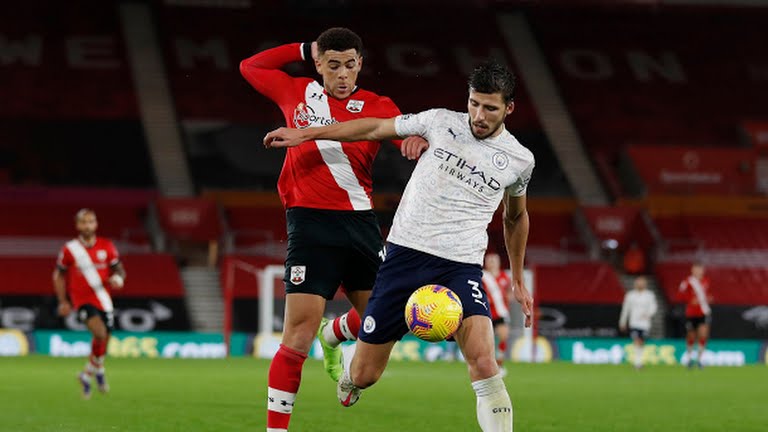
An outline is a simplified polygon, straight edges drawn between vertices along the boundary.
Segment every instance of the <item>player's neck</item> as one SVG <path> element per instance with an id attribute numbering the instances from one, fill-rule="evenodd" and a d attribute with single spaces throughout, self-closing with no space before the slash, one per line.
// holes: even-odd
<path id="1" fill-rule="evenodd" d="M 96 241 L 96 236 L 94 235 L 87 237 L 87 238 L 81 235 L 77 237 L 83 245 L 87 247 L 91 247 L 95 245 Z"/>

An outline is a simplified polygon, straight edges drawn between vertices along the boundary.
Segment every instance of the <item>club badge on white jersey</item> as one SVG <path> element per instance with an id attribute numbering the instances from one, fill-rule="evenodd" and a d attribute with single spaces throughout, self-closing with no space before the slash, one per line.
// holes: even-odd
<path id="1" fill-rule="evenodd" d="M 295 285 L 299 285 L 305 281 L 306 273 L 306 266 L 291 266 L 291 282 Z"/>

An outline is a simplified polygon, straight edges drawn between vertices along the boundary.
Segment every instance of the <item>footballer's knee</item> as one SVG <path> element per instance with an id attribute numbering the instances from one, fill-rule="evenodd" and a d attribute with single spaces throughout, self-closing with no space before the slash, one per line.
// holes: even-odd
<path id="1" fill-rule="evenodd" d="M 472 358 L 467 358 L 468 367 L 470 371 L 470 375 L 483 379 L 489 378 L 495 376 L 499 372 L 497 363 L 494 355 L 487 354 L 483 354 Z"/>
<path id="2" fill-rule="evenodd" d="M 283 334 L 282 344 L 290 348 L 298 351 L 308 353 L 316 337 L 317 331 L 317 326 L 314 327 L 307 323 L 301 323 L 303 324 L 290 328 L 286 328 Z"/>

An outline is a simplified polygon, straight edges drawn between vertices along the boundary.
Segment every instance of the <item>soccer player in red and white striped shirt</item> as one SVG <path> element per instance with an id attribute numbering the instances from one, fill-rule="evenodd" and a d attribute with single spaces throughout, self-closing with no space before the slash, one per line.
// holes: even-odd
<path id="1" fill-rule="evenodd" d="M 686 305 L 685 313 L 686 339 L 686 350 L 689 369 L 695 366 L 702 367 L 702 358 L 709 335 L 709 328 L 711 320 L 711 303 L 713 299 L 711 293 L 708 279 L 705 275 L 704 265 L 700 263 L 694 263 L 691 268 L 691 274 L 680 283 L 678 296 Z M 698 349 L 696 359 L 693 358 L 693 345 L 698 339 Z"/>
<path id="2" fill-rule="evenodd" d="M 58 302 L 58 312 L 60 316 L 66 316 L 75 310 L 80 321 L 84 323 L 93 336 L 91 353 L 84 369 L 78 376 L 84 398 L 89 398 L 91 394 L 91 379 L 95 376 L 99 390 L 105 394 L 109 389 L 105 376 L 104 361 L 109 337 L 114 321 L 112 300 L 108 288 L 119 289 L 123 287 L 126 275 L 117 250 L 110 240 L 96 236 L 97 220 L 95 212 L 90 209 L 81 209 L 75 216 L 76 228 L 79 233 L 78 237 L 66 243 L 60 252 L 53 275 L 53 283 Z"/>
<path id="3" fill-rule="evenodd" d="M 379 141 L 342 142 L 331 140 L 315 140 L 287 149 L 284 163 L 278 183 L 278 191 L 286 210 L 288 249 L 285 266 L 286 306 L 282 343 L 271 363 L 268 380 L 267 432 L 282 432 L 287 430 L 301 379 L 302 366 L 317 333 L 323 345 L 326 369 L 335 381 L 342 372 L 339 344 L 345 340 L 355 340 L 360 326 L 359 314 L 364 313 L 375 279 L 376 273 L 385 253 L 377 220 L 372 209 L 372 163 L 380 147 Z M 363 63 L 361 38 L 347 28 L 332 28 L 322 33 L 315 42 L 283 45 L 259 53 L 241 62 L 240 71 L 253 88 L 276 103 L 283 113 L 288 127 L 302 129 L 322 126 L 364 117 L 388 118 L 401 113 L 390 99 L 358 87 L 356 82 Z M 326 301 L 333 298 L 340 284 L 354 307 L 332 323 L 322 320 Z M 322 77 L 322 83 L 311 78 L 293 77 L 279 69 L 295 61 L 309 61 Z M 406 157 L 414 159 L 428 146 L 425 140 L 418 138 L 395 143 Z"/>

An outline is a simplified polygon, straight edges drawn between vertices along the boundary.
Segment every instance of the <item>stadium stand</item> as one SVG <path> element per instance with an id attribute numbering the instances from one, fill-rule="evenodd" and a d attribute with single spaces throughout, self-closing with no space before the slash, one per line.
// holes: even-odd
<path id="1" fill-rule="evenodd" d="M 742 141 L 740 126 L 745 119 L 764 118 L 763 100 L 768 92 L 759 42 L 762 38 L 766 10 L 738 8 L 623 8 L 596 7 L 582 9 L 568 8 L 534 9 L 527 15 L 547 58 L 571 113 L 598 168 L 609 167 L 610 171 L 601 174 L 615 184 L 620 157 L 627 145 L 738 146 Z"/>

